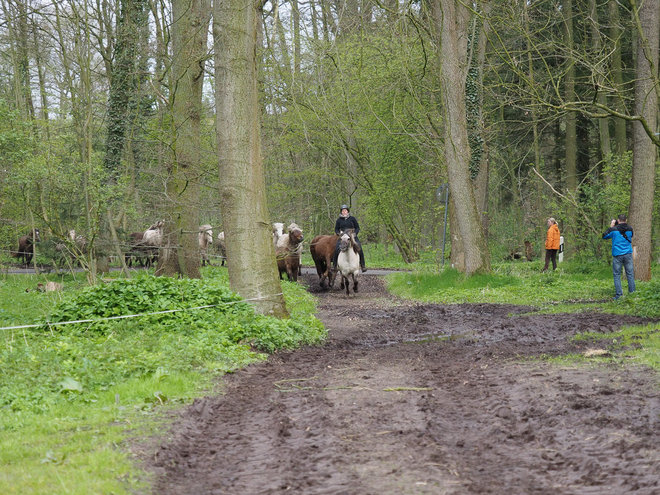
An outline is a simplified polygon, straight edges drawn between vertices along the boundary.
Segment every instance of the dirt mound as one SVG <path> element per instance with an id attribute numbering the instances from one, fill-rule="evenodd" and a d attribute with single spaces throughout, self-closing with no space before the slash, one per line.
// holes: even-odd
<path id="1" fill-rule="evenodd" d="M 336 288 L 330 291 L 319 291 L 315 276 L 304 278 L 320 298 L 320 317 L 330 331 L 326 346 L 273 355 L 268 361 L 226 377 L 223 395 L 198 400 L 183 412 L 171 431 L 171 440 L 149 455 L 148 468 L 158 474 L 153 493 L 254 495 L 286 492 L 302 494 L 551 494 L 660 494 L 659 398 L 656 373 L 642 367 L 598 364 L 577 368 L 559 367 L 526 357 L 585 351 L 586 346 L 569 342 L 569 337 L 584 331 L 609 332 L 642 319 L 595 314 L 529 315 L 529 308 L 500 305 L 414 305 L 388 295 L 380 278 L 362 276 L 359 294 L 347 297 Z"/>

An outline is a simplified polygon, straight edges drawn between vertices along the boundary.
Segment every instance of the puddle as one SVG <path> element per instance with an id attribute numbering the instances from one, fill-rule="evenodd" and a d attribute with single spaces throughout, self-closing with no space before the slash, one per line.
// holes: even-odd
<path id="1" fill-rule="evenodd" d="M 474 331 L 469 333 L 457 334 L 443 334 L 437 335 L 431 334 L 421 335 L 411 339 L 407 339 L 403 342 L 424 344 L 428 343 L 437 342 L 449 342 L 464 339 L 469 339 L 475 336 Z"/>
<path id="2" fill-rule="evenodd" d="M 459 340 L 464 340 L 471 339 L 476 342 L 477 340 L 473 331 L 468 333 L 458 334 L 423 334 L 400 336 L 403 338 L 397 339 L 391 339 L 375 341 L 371 340 L 360 343 L 368 348 L 390 347 L 390 346 L 408 343 L 419 344 L 424 344 L 438 342 L 451 342 Z"/>

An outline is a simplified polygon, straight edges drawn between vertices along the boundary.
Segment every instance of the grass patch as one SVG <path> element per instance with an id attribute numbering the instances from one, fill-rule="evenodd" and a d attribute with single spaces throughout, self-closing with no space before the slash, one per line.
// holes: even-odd
<path id="1" fill-rule="evenodd" d="M 130 456 L 121 445 L 128 437 L 150 437 L 163 431 L 161 411 L 178 407 L 210 392 L 216 382 L 215 377 L 266 357 L 265 353 L 323 340 L 326 330 L 314 316 L 316 302 L 300 285 L 286 282 L 282 284 L 291 317 L 288 321 L 254 314 L 251 307 L 229 290 L 226 270 L 214 267 L 204 270 L 204 280 L 180 280 L 142 275 L 130 280 L 119 279 L 103 285 L 82 288 L 74 279 L 55 279 L 66 284 L 63 292 L 42 293 L 31 290 L 44 276 L 3 276 L 0 285 L 0 327 L 107 317 L 206 306 L 210 308 L 91 323 L 21 329 L 0 330 L 0 480 L 0 493 L 40 494 L 47 493 L 133 493 L 148 481 L 134 469 Z"/>
<path id="2" fill-rule="evenodd" d="M 606 356 L 588 357 L 583 353 L 579 354 L 573 354 L 545 359 L 561 365 L 590 364 L 605 362 L 632 363 L 648 366 L 660 372 L 660 322 L 643 325 L 624 326 L 618 332 L 608 333 L 584 333 L 573 337 L 574 342 L 583 343 L 582 347 L 586 350 L 591 347 L 589 343 L 598 342 L 599 347 L 606 346 L 609 352 Z"/>
<path id="3" fill-rule="evenodd" d="M 598 274 L 571 273 L 569 267 L 563 267 L 554 272 L 540 273 L 528 264 L 504 264 L 495 266 L 491 274 L 467 277 L 453 269 L 447 268 L 441 272 L 427 273 L 416 272 L 412 274 L 401 273 L 390 275 L 388 279 L 388 286 L 391 291 L 401 297 L 436 303 L 503 303 L 527 305 L 536 305 L 568 301 L 572 302 L 594 299 L 602 300 L 607 296 L 611 283 Z"/>
<path id="4" fill-rule="evenodd" d="M 411 274 L 405 273 L 397 273 L 388 277 L 390 291 L 402 297 L 429 302 L 433 301 L 452 302 L 482 302 L 476 300 L 483 299 L 484 293 L 499 289 L 505 290 L 520 285 L 520 280 L 516 277 L 504 275 L 475 275 L 471 277 L 466 277 L 454 269 L 447 269 L 440 274 L 415 272 Z"/>
<path id="5" fill-rule="evenodd" d="M 634 359 L 637 363 L 647 365 L 660 372 L 660 326 L 657 322 L 644 326 L 636 326 L 626 327 L 616 334 L 605 336 L 613 339 L 613 347 L 621 350 L 621 356 Z"/>
<path id="6" fill-rule="evenodd" d="M 510 262 L 493 265 L 492 273 L 487 275 L 477 275 L 467 278 L 450 267 L 440 271 L 429 266 L 411 273 L 396 273 L 387 277 L 389 291 L 401 297 L 432 303 L 493 303 L 527 305 L 534 306 L 543 312 L 572 312 L 590 310 L 655 317 L 660 317 L 660 284 L 654 282 L 637 282 L 637 291 L 616 302 L 612 300 L 614 290 L 611 267 L 604 263 L 561 263 L 556 271 L 540 273 L 541 263 Z M 626 282 L 623 276 L 623 288 L 626 293 Z"/>
<path id="7" fill-rule="evenodd" d="M 419 251 L 419 260 L 412 263 L 405 263 L 400 254 L 395 251 L 393 246 L 386 246 L 382 244 L 368 244 L 364 245 L 367 264 L 368 267 L 387 269 L 408 270 L 421 270 L 431 268 L 439 269 L 441 265 L 441 250 L 428 249 Z"/>

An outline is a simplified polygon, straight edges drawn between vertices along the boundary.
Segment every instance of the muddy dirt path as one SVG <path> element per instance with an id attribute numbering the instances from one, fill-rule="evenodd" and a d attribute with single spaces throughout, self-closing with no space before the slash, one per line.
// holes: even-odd
<path id="1" fill-rule="evenodd" d="M 560 367 L 527 358 L 586 350 L 568 341 L 569 336 L 588 330 L 606 332 L 641 319 L 593 315 L 524 316 L 525 307 L 493 305 L 416 305 L 399 301 L 386 293 L 382 279 L 363 276 L 359 295 L 347 298 L 338 292 L 320 293 L 320 317 L 330 331 L 326 346 L 273 355 L 268 361 L 227 377 L 223 395 L 197 400 L 178 419 L 167 442 L 149 453 L 149 468 L 157 474 L 154 494 L 250 495 L 284 493 L 309 494 L 503 494 L 660 494 L 660 394 L 657 374 L 643 367 L 600 364 L 584 367 Z M 304 281 L 316 292 L 316 277 L 306 276 Z"/>

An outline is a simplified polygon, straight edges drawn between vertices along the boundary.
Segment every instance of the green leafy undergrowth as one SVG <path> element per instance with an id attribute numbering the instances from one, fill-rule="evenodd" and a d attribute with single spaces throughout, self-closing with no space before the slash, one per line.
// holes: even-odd
<path id="1" fill-rule="evenodd" d="M 106 284 L 77 290 L 65 289 L 58 297 L 35 292 L 21 292 L 18 300 L 26 314 L 20 319 L 20 308 L 14 308 L 12 317 L 0 321 L 5 326 L 29 323 L 35 319 L 43 324 L 36 328 L 0 330 L 0 464 L 0 493 L 124 493 L 136 475 L 123 452 L 116 448 L 124 438 L 142 428 L 153 428 L 151 422 L 142 420 L 155 411 L 187 402 L 209 390 L 214 376 L 265 358 L 265 352 L 320 342 L 326 335 L 322 324 L 314 317 L 315 301 L 300 285 L 286 282 L 282 284 L 288 307 L 292 309 L 290 319 L 282 320 L 255 314 L 251 306 L 229 290 L 225 269 L 208 269 L 203 280 L 175 279 L 143 275 L 131 280 L 118 279 Z M 122 319 L 106 319 L 112 317 L 138 314 L 144 316 Z M 93 319 L 94 321 L 60 325 L 55 323 Z M 67 486 L 57 485 L 64 472 Z M 37 318 L 29 315 L 38 307 Z"/>
<path id="2" fill-rule="evenodd" d="M 655 278 L 648 282 L 636 282 L 636 290 L 634 295 L 625 295 L 620 301 L 621 310 L 624 312 L 652 318 L 660 318 L 660 280 Z"/>
<path id="3" fill-rule="evenodd" d="M 325 335 L 322 325 L 310 313 L 296 312 L 292 318 L 284 320 L 255 314 L 251 306 L 230 290 L 223 280 L 211 278 L 198 280 L 144 276 L 86 288 L 56 304 L 47 319 L 48 325 L 20 333 L 14 331 L 5 336 L 4 345 L 0 351 L 0 367 L 17 372 L 10 382 L 0 384 L 0 406 L 16 410 L 44 411 L 65 396 L 70 400 L 85 400 L 99 391 L 128 378 L 154 375 L 160 369 L 179 372 L 202 371 L 228 371 L 264 356 L 256 351 L 272 351 L 320 341 Z M 305 298 L 296 284 L 284 284 L 291 299 L 297 300 Z M 81 387 L 79 391 L 62 385 L 71 379 Z M 125 319 L 106 319 L 125 315 L 144 315 Z"/>
<path id="4" fill-rule="evenodd" d="M 282 320 L 255 314 L 251 306 L 228 288 L 226 280 L 212 277 L 201 280 L 145 276 L 132 279 L 116 280 L 109 284 L 87 288 L 73 298 L 58 304 L 47 320 L 50 329 L 57 331 L 61 328 L 58 324 L 65 321 L 88 320 L 92 321 L 68 326 L 68 331 L 108 334 L 124 327 L 136 331 L 150 332 L 156 327 L 160 336 L 167 332 L 174 332 L 178 335 L 199 332 L 210 332 L 218 342 L 234 344 L 249 344 L 260 350 L 271 352 L 283 348 L 291 348 L 303 343 L 317 342 L 323 335 L 321 323 L 309 316 L 314 309 L 312 304 L 307 306 L 308 313 L 300 309 L 301 289 L 297 284 L 286 284 L 288 298 L 297 300 L 291 306 L 295 308 L 291 319 Z M 135 318 L 114 320 L 110 319 L 127 315 L 143 315 Z"/>

